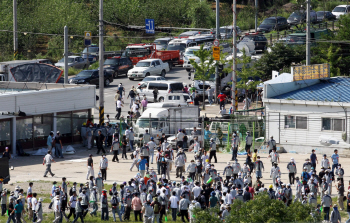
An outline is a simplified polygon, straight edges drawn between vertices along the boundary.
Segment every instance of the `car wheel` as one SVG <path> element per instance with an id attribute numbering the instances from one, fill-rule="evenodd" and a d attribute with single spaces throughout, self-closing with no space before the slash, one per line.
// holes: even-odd
<path id="1" fill-rule="evenodd" d="M 166 71 L 164 70 L 162 70 L 161 75 L 163 77 L 165 77 L 166 73 Z"/>
<path id="2" fill-rule="evenodd" d="M 150 73 L 146 73 L 145 77 L 150 76 Z"/>
<path id="3" fill-rule="evenodd" d="M 118 78 L 118 74 L 119 76 L 118 71 L 115 71 L 113 75 L 113 78 Z"/>
<path id="4" fill-rule="evenodd" d="M 105 86 L 109 86 L 110 85 L 110 81 L 111 80 L 107 79 L 105 81 Z"/>
<path id="5" fill-rule="evenodd" d="M 164 102 L 164 98 L 162 97 L 161 96 L 158 100 L 158 102 Z"/>
<path id="6" fill-rule="evenodd" d="M 134 78 L 129 78 L 129 80 L 134 80 Z"/>

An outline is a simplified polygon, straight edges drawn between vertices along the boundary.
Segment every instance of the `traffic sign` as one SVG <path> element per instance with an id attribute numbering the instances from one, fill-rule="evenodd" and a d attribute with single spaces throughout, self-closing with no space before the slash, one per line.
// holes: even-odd
<path id="1" fill-rule="evenodd" d="M 154 20 L 155 19 L 145 19 L 145 23 L 146 33 L 150 34 L 154 34 L 155 33 Z"/>
<path id="2" fill-rule="evenodd" d="M 92 34 L 91 36 L 91 31 L 85 31 L 84 34 L 84 42 L 85 46 L 90 46 L 91 44 L 91 38 Z"/>
<path id="3" fill-rule="evenodd" d="M 215 60 L 217 61 L 220 60 L 220 47 L 214 47 L 212 48 L 213 54 L 214 61 Z"/>
<path id="4" fill-rule="evenodd" d="M 215 39 L 213 43 L 213 44 L 215 47 L 219 47 L 220 42 L 219 41 L 218 39 Z"/>

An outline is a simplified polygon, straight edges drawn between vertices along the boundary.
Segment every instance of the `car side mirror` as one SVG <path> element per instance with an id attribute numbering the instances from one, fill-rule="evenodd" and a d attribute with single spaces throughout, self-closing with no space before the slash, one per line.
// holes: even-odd
<path id="1" fill-rule="evenodd" d="M 152 68 L 156 66 L 152 65 L 151 65 Z"/>

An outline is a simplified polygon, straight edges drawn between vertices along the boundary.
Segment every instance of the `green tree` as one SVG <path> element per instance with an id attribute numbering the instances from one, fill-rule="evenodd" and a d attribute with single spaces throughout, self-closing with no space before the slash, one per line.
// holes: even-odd
<path id="1" fill-rule="evenodd" d="M 193 67 L 195 71 L 195 78 L 193 79 L 197 80 L 202 81 L 203 85 L 203 101 L 202 105 L 204 111 L 205 109 L 205 91 L 206 89 L 204 88 L 205 84 L 204 83 L 210 79 L 211 74 L 215 73 L 215 70 L 216 64 L 212 55 L 212 51 L 205 50 L 203 49 L 204 45 L 203 43 L 200 47 L 200 50 L 199 50 L 193 53 L 200 59 L 200 61 L 197 65 L 196 61 L 190 60 L 190 62 Z"/>
<path id="2" fill-rule="evenodd" d="M 328 44 L 323 44 L 316 48 L 317 53 L 311 60 L 312 64 L 316 64 L 327 63 L 330 65 L 330 73 L 331 77 L 338 76 L 342 75 L 341 74 L 340 70 L 339 65 L 343 60 L 342 61 L 342 56 L 339 55 L 340 49 L 340 47 L 337 47 L 332 44 L 327 48 Z"/>

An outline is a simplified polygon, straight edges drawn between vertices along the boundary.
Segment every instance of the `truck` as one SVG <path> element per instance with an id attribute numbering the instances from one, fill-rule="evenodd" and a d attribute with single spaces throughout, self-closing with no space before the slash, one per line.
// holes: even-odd
<path id="1" fill-rule="evenodd" d="M 161 61 L 163 60 L 157 59 L 145 59 L 147 60 L 142 60 L 137 63 L 133 68 L 128 71 L 127 75 L 130 81 L 139 78 L 137 79 L 142 79 L 145 77 L 153 75 L 158 75 L 163 77 L 167 74 L 165 73 L 170 71 L 168 63 Z"/>
<path id="2" fill-rule="evenodd" d="M 163 62 L 167 62 L 169 66 L 170 71 L 171 70 L 173 65 L 178 65 L 184 63 L 180 59 L 180 51 L 176 50 L 157 50 L 155 44 L 131 44 L 126 47 L 125 53 L 124 51 L 123 56 L 129 57 L 132 62 L 133 65 L 136 65 L 140 60 L 151 59 L 159 59 L 163 61 Z"/>
<path id="3" fill-rule="evenodd" d="M 27 82 L 33 82 L 33 81 L 51 83 L 45 79 L 46 80 L 40 81 L 39 81 L 40 77 L 45 77 L 44 72 L 47 71 L 50 73 L 53 70 L 55 70 L 57 74 L 54 79 L 56 80 L 54 83 L 58 82 L 56 77 L 61 76 L 63 71 L 58 68 L 54 67 L 52 62 L 50 60 L 46 59 L 35 59 L 33 60 L 20 60 L 8 61 L 0 62 L 0 81 L 4 81 L 23 82 L 23 81 Z M 23 65 L 34 65 L 32 64 L 46 65 L 42 67 L 46 69 L 44 70 L 40 70 L 40 72 L 36 70 L 31 67 L 27 66 L 25 70 L 26 72 L 22 72 L 25 71 L 24 70 Z M 19 74 L 22 75 L 26 75 L 25 80 L 23 80 L 23 78 L 16 77 L 17 73 L 14 72 L 19 71 L 23 73 Z M 31 74 L 35 74 L 37 73 L 38 74 L 36 78 L 35 75 L 31 75 Z M 16 68 L 20 68 L 21 69 L 16 69 Z"/>
<path id="4" fill-rule="evenodd" d="M 154 137 L 156 144 L 164 132 L 166 136 L 171 136 L 178 132 L 178 129 L 198 127 L 198 120 L 200 113 L 198 106 L 182 106 L 178 108 L 176 104 L 166 103 L 158 103 L 153 106 L 145 110 L 141 116 L 134 125 L 135 137 L 135 142 L 140 141 L 147 129 L 150 135 Z"/>

